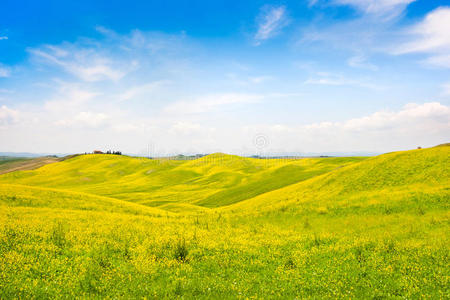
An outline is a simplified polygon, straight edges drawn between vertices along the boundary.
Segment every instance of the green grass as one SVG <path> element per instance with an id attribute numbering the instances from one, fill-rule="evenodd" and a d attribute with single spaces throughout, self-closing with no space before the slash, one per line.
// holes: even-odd
<path id="1" fill-rule="evenodd" d="M 163 161 L 103 155 L 84 155 L 29 171 L 14 172 L 0 176 L 0 298 L 150 298 L 187 299 L 294 298 L 421 299 L 449 299 L 450 146 L 426 149 L 392 153 L 370 158 L 327 158 L 292 160 L 265 160 L 242 158 L 220 154 L 189 161 Z"/>

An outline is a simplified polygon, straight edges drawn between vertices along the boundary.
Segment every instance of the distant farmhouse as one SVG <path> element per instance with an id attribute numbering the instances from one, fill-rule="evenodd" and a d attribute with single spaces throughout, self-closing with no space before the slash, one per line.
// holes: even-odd
<path id="1" fill-rule="evenodd" d="M 122 155 L 122 152 L 120 151 L 115 151 L 109 150 L 105 152 L 104 152 L 100 150 L 95 150 L 91 153 L 96 154 L 107 154 Z"/>

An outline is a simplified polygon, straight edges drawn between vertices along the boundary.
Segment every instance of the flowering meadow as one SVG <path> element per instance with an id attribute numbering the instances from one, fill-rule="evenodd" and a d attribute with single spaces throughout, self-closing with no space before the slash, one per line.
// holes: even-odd
<path id="1" fill-rule="evenodd" d="M 217 154 L 190 161 L 166 161 L 108 155 L 82 155 L 33 170 L 12 172 L 0 176 L 0 299 L 29 298 L 134 298 L 295 299 L 313 298 L 406 299 L 450 299 L 450 267 L 449 263 L 450 227 L 450 146 L 426 149 L 391 153 L 375 157 L 282 159 L 253 159 Z"/>

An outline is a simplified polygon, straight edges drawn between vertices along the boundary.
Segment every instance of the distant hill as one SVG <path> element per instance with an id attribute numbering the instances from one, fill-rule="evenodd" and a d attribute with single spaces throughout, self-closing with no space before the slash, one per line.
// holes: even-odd
<path id="1" fill-rule="evenodd" d="M 97 154 L 95 155 L 82 155 L 53 164 L 46 165 L 36 170 L 14 172 L 0 176 L 0 183 L 27 185 L 75 191 L 109 197 L 174 211 L 184 210 L 189 203 L 190 210 L 201 210 L 231 204 L 314 177 L 340 167 L 367 159 L 363 157 L 341 158 L 270 159 L 264 160 L 221 154 L 213 154 L 194 160 L 161 160 Z M 46 159 L 21 162 L 19 166 L 23 170 L 31 164 L 42 163 Z M 62 159 L 51 158 L 55 162 Z"/>
<path id="2" fill-rule="evenodd" d="M 441 144 L 434 147 L 450 147 L 450 143 L 445 143 Z"/>
<path id="3" fill-rule="evenodd" d="M 15 157 L 30 158 L 34 158 L 48 156 L 55 156 L 62 157 L 70 154 L 58 153 L 41 153 L 21 152 L 0 152 L 0 156 Z"/>

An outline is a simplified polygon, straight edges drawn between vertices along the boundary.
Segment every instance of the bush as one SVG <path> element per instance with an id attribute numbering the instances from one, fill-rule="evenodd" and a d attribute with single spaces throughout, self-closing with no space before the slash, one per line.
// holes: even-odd
<path id="1" fill-rule="evenodd" d="M 173 255 L 175 259 L 181 262 L 183 262 L 187 261 L 187 258 L 189 251 L 186 245 L 186 242 L 184 238 L 180 238 L 174 250 Z"/>
<path id="2" fill-rule="evenodd" d="M 51 229 L 50 239 L 53 243 L 55 245 L 60 248 L 63 248 L 66 244 L 67 243 L 66 236 L 66 230 L 62 222 L 61 221 L 54 223 L 52 230 Z"/>

